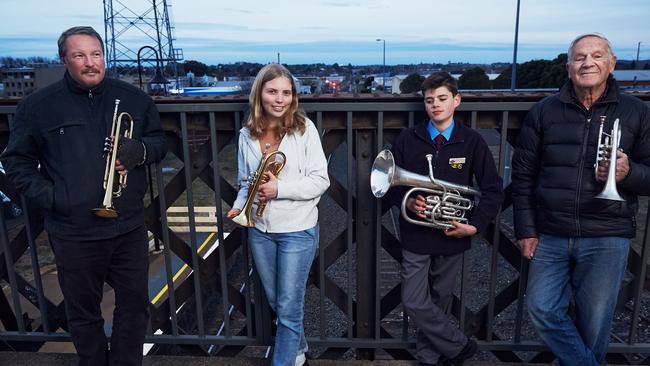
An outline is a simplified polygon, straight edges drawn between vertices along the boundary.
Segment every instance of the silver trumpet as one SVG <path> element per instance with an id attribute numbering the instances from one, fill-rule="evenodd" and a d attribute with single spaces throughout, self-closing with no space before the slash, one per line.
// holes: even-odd
<path id="1" fill-rule="evenodd" d="M 467 223 L 466 212 L 473 207 L 473 200 L 462 195 L 470 195 L 477 196 L 481 193 L 473 188 L 448 182 L 434 177 L 432 165 L 432 154 L 426 156 L 429 166 L 429 176 L 421 175 L 402 169 L 396 165 L 392 153 L 388 150 L 382 150 L 376 157 L 372 167 L 370 179 L 373 195 L 378 198 L 383 197 L 392 186 L 413 186 L 405 195 L 401 204 L 401 214 L 408 223 L 441 229 L 455 228 L 450 222 L 455 221 Z M 409 196 L 416 191 L 426 192 L 426 208 L 424 212 L 427 220 L 414 220 L 409 217 L 406 210 L 406 203 Z"/>
<path id="2" fill-rule="evenodd" d="M 621 135 L 621 130 L 618 117 L 614 122 L 610 135 L 603 131 L 603 128 L 606 117 L 601 115 L 600 122 L 596 161 L 594 165 L 595 173 L 597 176 L 598 167 L 600 162 L 609 159 L 609 167 L 608 174 L 604 189 L 595 198 L 619 201 L 624 201 L 624 199 L 617 190 L 616 183 L 616 172 L 617 162 L 616 153 L 619 146 Z"/>

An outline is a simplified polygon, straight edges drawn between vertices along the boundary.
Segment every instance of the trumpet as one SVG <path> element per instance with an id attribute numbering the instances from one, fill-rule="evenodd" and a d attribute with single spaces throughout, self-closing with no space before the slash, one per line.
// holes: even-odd
<path id="1" fill-rule="evenodd" d="M 481 192 L 471 187 L 456 184 L 435 178 L 433 172 L 431 154 L 426 155 L 429 167 L 429 176 L 421 175 L 403 169 L 396 165 L 392 153 L 388 150 L 383 150 L 376 157 L 371 170 L 371 189 L 375 197 L 380 198 L 384 196 L 392 186 L 413 186 L 405 195 L 401 204 L 402 217 L 409 223 L 445 230 L 455 228 L 450 222 L 455 221 L 467 223 L 465 215 L 473 206 L 473 200 L 462 195 L 469 195 L 478 196 Z M 409 217 L 406 210 L 406 205 L 408 197 L 417 190 L 430 194 L 425 197 L 426 201 L 426 208 L 424 212 L 426 220 L 414 220 Z"/>
<path id="2" fill-rule="evenodd" d="M 608 174 L 604 189 L 595 198 L 619 201 L 624 201 L 617 189 L 616 182 L 617 151 L 620 143 L 621 131 L 618 118 L 615 120 L 610 135 L 603 131 L 604 123 L 607 116 L 600 116 L 600 126 L 599 130 L 596 161 L 594 165 L 596 177 L 598 172 L 598 167 L 600 162 L 609 159 L 609 167 Z"/>
<path id="3" fill-rule="evenodd" d="M 120 100 L 116 98 L 110 137 L 112 137 L 110 149 L 106 157 L 105 173 L 103 180 L 103 188 L 105 192 L 101 207 L 92 210 L 95 215 L 106 218 L 116 218 L 118 213 L 113 206 L 113 198 L 119 197 L 127 184 L 128 175 L 120 175 L 116 183 L 115 176 L 116 172 L 115 168 L 117 157 L 117 153 L 120 137 L 131 138 L 133 131 L 133 118 L 129 113 L 123 112 L 118 115 L 118 109 Z M 127 118 L 124 130 L 122 133 L 122 119 Z"/>
<path id="4" fill-rule="evenodd" d="M 268 152 L 267 150 L 263 155 L 257 168 L 250 181 L 248 195 L 244 207 L 240 213 L 240 214 L 233 218 L 233 221 L 238 224 L 245 227 L 253 227 L 254 225 L 252 217 L 252 208 L 254 200 L 258 192 L 260 186 L 269 180 L 265 177 L 265 172 L 270 172 L 274 175 L 277 176 L 283 168 L 286 162 L 286 155 L 280 151 Z M 257 217 L 261 217 L 265 209 L 267 202 L 260 202 L 255 213 Z M 270 148 L 270 144 L 266 144 L 266 149 Z"/>

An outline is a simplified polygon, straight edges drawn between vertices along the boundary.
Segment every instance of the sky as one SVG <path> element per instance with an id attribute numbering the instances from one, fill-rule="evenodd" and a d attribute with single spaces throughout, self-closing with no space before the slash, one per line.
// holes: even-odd
<path id="1" fill-rule="evenodd" d="M 324 0 L 280 0 L 272 1 L 250 0 L 225 1 L 215 0 L 167 0 L 175 36 L 174 47 L 183 49 L 184 60 L 197 60 L 208 64 L 231 63 L 242 61 L 265 63 L 280 61 L 287 64 L 315 63 L 365 65 L 383 63 L 384 42 L 376 39 L 385 40 L 385 61 L 387 65 L 404 64 L 463 62 L 479 63 L 512 62 L 517 0 Z M 619 59 L 636 59 L 638 42 L 641 42 L 640 59 L 650 59 L 650 0 L 521 0 L 517 62 L 524 62 L 533 59 L 552 59 L 565 51 L 573 38 L 579 34 L 600 32 L 609 38 Z M 27 57 L 31 56 L 56 57 L 56 40 L 62 31 L 73 25 L 91 25 L 104 37 L 104 0 L 0 0 L 2 19 L 0 23 L 0 56 Z M 113 8 L 140 15 L 152 6 L 152 0 L 113 0 Z M 135 50 L 151 41 L 140 31 L 133 28 L 118 39 Z"/>

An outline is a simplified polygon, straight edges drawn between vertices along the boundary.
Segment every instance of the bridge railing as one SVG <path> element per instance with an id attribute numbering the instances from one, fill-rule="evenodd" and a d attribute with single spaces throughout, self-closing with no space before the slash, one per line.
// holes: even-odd
<path id="1" fill-rule="evenodd" d="M 165 160 L 149 169 L 150 191 L 145 200 L 145 221 L 152 238 L 150 287 L 151 317 L 147 341 L 153 344 L 149 352 L 170 353 L 177 347 L 198 354 L 236 356 L 247 346 L 272 345 L 273 315 L 264 298 L 246 242 L 246 232 L 221 219 L 236 197 L 236 142 L 248 108 L 245 100 L 208 101 L 158 100 L 158 105 L 170 152 Z M 397 359 L 412 359 L 413 329 L 401 306 L 398 262 L 400 258 L 395 210 L 374 199 L 370 191 L 369 174 L 374 156 L 401 131 L 426 117 L 419 98 L 390 98 L 341 98 L 307 99 L 300 104 L 317 126 L 328 161 L 331 185 L 320 204 L 320 244 L 309 274 L 306 307 L 306 334 L 317 358 L 342 358 L 351 348 L 359 358 L 372 358 L 379 349 Z M 528 265 L 513 244 L 510 186 L 506 186 L 506 197 L 499 216 L 484 235 L 474 241 L 473 249 L 464 254 L 460 281 L 456 290 L 451 312 L 461 330 L 479 339 L 479 346 L 503 361 L 549 362 L 553 357 L 535 335 L 525 312 L 525 294 Z M 52 257 L 42 223 L 42 213 L 28 205 L 15 191 L 4 176 L 0 174 L 0 189 L 24 210 L 17 218 L 0 217 L 0 284 L 0 349 L 37 350 L 47 341 L 69 341 L 63 303 L 57 288 L 44 287 L 44 277 L 52 276 Z M 650 323 L 641 310 L 641 302 L 647 299 L 646 266 L 648 254 L 647 203 L 639 218 L 639 232 L 629 256 L 629 274 L 623 284 L 608 359 L 620 363 L 640 363 L 639 354 L 650 353 L 650 347 L 644 331 Z M 482 98 L 466 98 L 457 111 L 456 120 L 481 130 L 493 152 L 500 173 L 508 183 L 510 144 L 515 140 L 523 117 L 539 97 Z M 15 106 L 0 104 L 0 149 L 5 147 Z M 187 212 L 187 221 L 179 229 L 174 211 Z M 198 228 L 206 225 L 215 229 L 208 233 Z M 215 212 L 203 217 L 202 211 Z"/>

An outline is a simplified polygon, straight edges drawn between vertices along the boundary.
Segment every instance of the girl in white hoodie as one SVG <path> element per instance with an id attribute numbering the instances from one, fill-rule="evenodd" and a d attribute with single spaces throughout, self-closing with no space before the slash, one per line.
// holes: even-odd
<path id="1" fill-rule="evenodd" d="M 309 271 L 318 243 L 319 233 L 317 204 L 329 186 L 327 163 L 317 129 L 299 108 L 295 84 L 289 71 L 280 64 L 270 64 L 261 69 L 255 80 L 249 97 L 250 111 L 246 126 L 240 130 L 238 160 L 238 181 L 240 189 L 233 207 L 227 214 L 228 219 L 240 215 L 249 194 L 249 179 L 256 170 L 264 153 L 283 152 L 286 157 L 285 165 L 277 177 L 270 172 L 265 173 L 267 182 L 259 186 L 252 212 L 254 227 L 248 228 L 248 236 L 255 264 L 270 304 L 277 315 L 277 327 L 272 366 L 302 365 L 305 361 L 306 342 L 303 329 L 305 287 Z M 256 217 L 255 212 L 260 202 L 266 202 L 266 207 L 261 217 Z"/>

